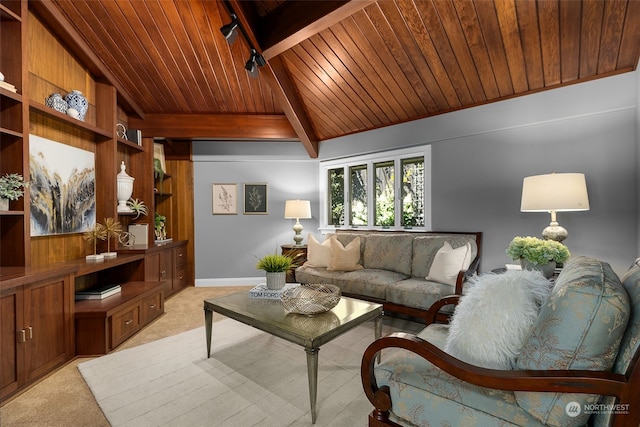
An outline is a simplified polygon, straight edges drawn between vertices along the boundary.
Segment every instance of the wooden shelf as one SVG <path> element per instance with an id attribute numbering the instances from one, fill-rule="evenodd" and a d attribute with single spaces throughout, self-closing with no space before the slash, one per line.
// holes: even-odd
<path id="1" fill-rule="evenodd" d="M 13 92 L 4 88 L 0 88 L 0 96 L 12 99 L 17 102 L 22 102 L 22 95 L 19 93 Z"/>
<path id="2" fill-rule="evenodd" d="M 113 139 L 113 133 L 73 118 L 67 115 L 54 110 L 30 99 L 29 104 L 30 109 L 34 110 L 79 129 L 87 131 L 91 133 L 99 140 Z"/>
<path id="3" fill-rule="evenodd" d="M 130 282 L 122 283 L 120 292 L 109 297 L 99 300 L 78 300 L 75 304 L 75 317 L 80 318 L 86 316 L 93 316 L 97 313 L 101 313 L 106 317 L 110 315 L 113 311 L 118 309 L 123 305 L 136 298 L 149 292 L 158 289 L 160 282 L 140 282 Z"/>
<path id="4" fill-rule="evenodd" d="M 118 144 L 125 146 L 128 148 L 136 150 L 141 152 L 145 150 L 142 146 L 128 140 L 123 139 L 118 137 L 117 140 Z"/>
<path id="5" fill-rule="evenodd" d="M 0 20 L 4 21 L 7 20 L 14 20 L 12 21 L 22 22 L 22 18 L 3 3 L 0 3 Z"/>
<path id="6" fill-rule="evenodd" d="M 20 216 L 24 215 L 24 211 L 20 210 L 21 211 L 16 210 L 2 211 L 0 209 L 0 216 Z"/>
<path id="7" fill-rule="evenodd" d="M 1 127 L 0 128 L 0 134 L 7 135 L 18 139 L 23 137 L 23 133 L 19 132 L 9 129 Z"/>

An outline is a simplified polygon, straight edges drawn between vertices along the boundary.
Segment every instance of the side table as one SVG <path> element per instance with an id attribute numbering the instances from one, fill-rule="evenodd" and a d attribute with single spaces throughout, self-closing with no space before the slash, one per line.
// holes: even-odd
<path id="1" fill-rule="evenodd" d="M 284 244 L 286 245 L 281 245 L 282 254 L 290 256 L 294 260 L 294 264 L 297 266 L 302 265 L 307 259 L 307 245 Z M 287 283 L 296 283 L 294 270 L 287 271 L 286 280 Z"/>

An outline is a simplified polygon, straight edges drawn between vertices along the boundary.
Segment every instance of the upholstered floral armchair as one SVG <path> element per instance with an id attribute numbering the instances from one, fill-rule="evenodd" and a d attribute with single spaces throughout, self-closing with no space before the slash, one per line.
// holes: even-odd
<path id="1" fill-rule="evenodd" d="M 508 277 L 483 275 L 468 290 L 485 288 L 467 300 L 475 307 L 486 305 L 489 312 L 464 317 L 461 308 L 468 295 L 448 297 L 433 306 L 430 311 L 431 320 L 444 304 L 458 304 L 450 325 L 432 323 L 417 335 L 398 333 L 379 339 L 370 345 L 364 354 L 361 368 L 364 391 L 375 408 L 369 417 L 369 426 L 395 425 L 426 426 L 549 426 L 565 427 L 587 425 L 602 426 L 639 426 L 640 419 L 640 258 L 620 280 L 607 263 L 585 257 L 570 259 L 546 296 L 538 292 L 545 285 L 529 276 L 512 273 Z M 518 349 L 496 356 L 491 348 L 504 346 L 504 337 L 493 329 L 519 322 L 521 331 L 510 330 L 509 337 L 521 336 L 511 342 Z M 528 299 L 529 307 L 517 307 L 513 312 L 505 305 L 504 310 L 485 302 L 500 299 L 496 282 L 500 282 L 516 306 Z M 480 337 L 465 336 L 459 325 L 462 321 L 489 322 L 479 327 L 491 330 L 484 334 L 468 324 L 461 325 Z M 462 336 L 473 343 L 471 349 L 454 342 Z M 526 322 L 518 316 L 517 310 L 534 313 Z M 376 355 L 382 350 L 382 363 L 376 365 Z M 526 293 L 537 288 L 532 297 Z M 508 279 L 517 282 L 507 285 Z"/>

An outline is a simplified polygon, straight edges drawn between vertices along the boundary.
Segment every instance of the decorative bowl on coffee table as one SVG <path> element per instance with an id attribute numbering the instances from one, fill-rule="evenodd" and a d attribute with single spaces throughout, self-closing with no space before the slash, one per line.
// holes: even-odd
<path id="1" fill-rule="evenodd" d="M 311 315 L 323 313 L 330 310 L 337 305 L 341 297 L 341 293 L 340 288 L 334 285 L 326 284 L 301 284 L 301 285 L 284 291 L 281 296 L 282 305 L 288 312 L 293 313 L 307 315 Z"/>

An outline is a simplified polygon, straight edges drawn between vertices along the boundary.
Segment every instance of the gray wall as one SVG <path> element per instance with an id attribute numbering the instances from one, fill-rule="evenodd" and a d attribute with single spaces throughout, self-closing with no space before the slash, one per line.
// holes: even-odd
<path id="1" fill-rule="evenodd" d="M 293 244 L 293 230 L 294 220 L 284 219 L 284 206 L 287 199 L 310 199 L 313 219 L 301 220 L 306 243 L 307 232 L 318 230 L 318 181 L 317 161 L 309 159 L 300 143 L 216 143 L 194 142 L 195 255 L 196 279 L 198 285 L 216 284 L 221 279 L 233 278 L 244 284 L 252 281 L 245 279 L 263 276 L 255 267 L 258 257 L 268 253 L 279 252 L 281 244 Z M 212 215 L 212 183 L 236 183 L 238 187 L 239 202 L 237 215 Z M 268 215 L 244 215 L 242 206 L 243 184 L 263 182 L 268 184 Z M 229 284 L 229 279 L 221 281 Z"/>
<path id="2" fill-rule="evenodd" d="M 586 176 L 591 208 L 588 212 L 558 213 L 558 221 L 570 231 L 566 242 L 573 254 L 590 255 L 609 261 L 618 273 L 624 272 L 639 253 L 640 230 L 638 189 L 640 185 L 638 142 L 640 116 L 637 105 L 640 94 L 640 77 L 634 72 L 403 124 L 322 142 L 320 146 L 320 159 L 324 160 L 403 147 L 432 144 L 432 178 L 433 230 L 483 231 L 484 235 L 482 270 L 487 271 L 511 262 L 503 252 L 514 235 L 539 235 L 549 221 L 549 215 L 542 213 L 521 213 L 519 209 L 522 180 L 525 176 L 554 172 L 583 172 Z M 318 182 L 317 161 L 307 159 L 303 149 L 293 150 L 290 144 L 217 144 L 203 143 L 194 144 L 196 203 L 196 275 L 198 279 L 261 276 L 253 268 L 256 256 L 291 240 L 291 222 L 283 219 L 284 199 L 298 197 L 291 188 L 292 184 L 301 185 L 311 202 L 314 218 L 318 213 Z M 269 183 L 270 212 L 269 216 L 248 216 L 220 217 L 211 215 L 211 182 L 248 182 L 263 181 Z M 305 235 L 319 225 L 315 219 L 303 222 Z M 262 153 L 243 161 L 255 149 L 263 149 Z"/>

